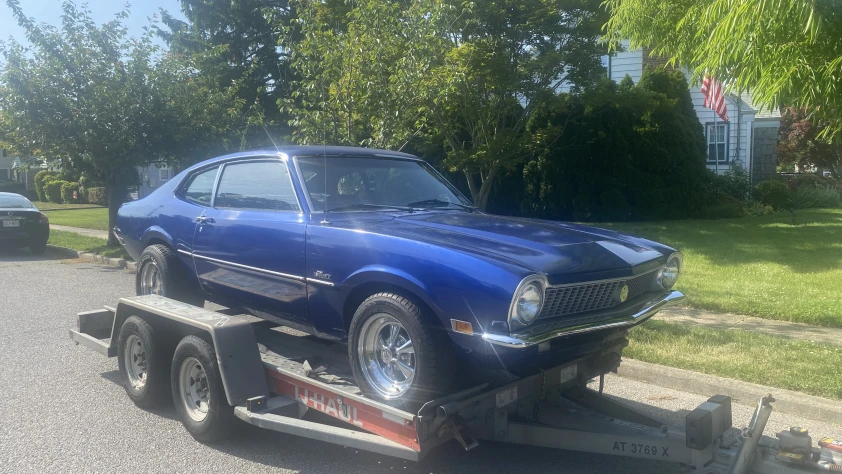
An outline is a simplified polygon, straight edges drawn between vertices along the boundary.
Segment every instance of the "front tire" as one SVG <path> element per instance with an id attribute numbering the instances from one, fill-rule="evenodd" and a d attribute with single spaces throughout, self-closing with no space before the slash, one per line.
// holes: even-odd
<path id="1" fill-rule="evenodd" d="M 189 278 L 177 256 L 169 247 L 161 244 L 147 246 L 141 255 L 137 266 L 136 281 L 136 295 L 155 294 L 180 301 L 200 307 L 204 305 L 204 298 L 201 292 Z"/>
<path id="2" fill-rule="evenodd" d="M 130 399 L 139 407 L 147 409 L 158 407 L 166 401 L 169 388 L 167 357 L 163 350 L 164 345 L 154 329 L 144 320 L 136 316 L 131 316 L 123 323 L 119 335 L 117 348 L 118 366 L 122 383 Z"/>
<path id="3" fill-rule="evenodd" d="M 205 340 L 193 335 L 182 338 L 175 351 L 171 367 L 171 385 L 174 404 L 184 426 L 196 440 L 203 442 L 215 442 L 230 437 L 236 421 L 233 407 L 228 404 L 221 378 L 214 348 Z"/>
<path id="4" fill-rule="evenodd" d="M 454 383 L 450 360 L 452 350 L 446 334 L 437 327 L 431 327 L 420 307 L 405 297 L 392 293 L 378 293 L 366 299 L 358 308 L 352 320 L 349 331 L 349 356 L 354 377 L 362 392 L 368 396 L 408 410 L 415 410 L 424 403 L 440 395 L 447 393 Z"/>

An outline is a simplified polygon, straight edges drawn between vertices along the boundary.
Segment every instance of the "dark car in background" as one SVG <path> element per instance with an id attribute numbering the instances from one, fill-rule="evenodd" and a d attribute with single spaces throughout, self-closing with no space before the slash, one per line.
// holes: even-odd
<path id="1" fill-rule="evenodd" d="M 40 212 L 35 205 L 22 195 L 11 193 L 0 192 L 0 248 L 18 248 L 29 247 L 32 253 L 40 255 L 44 253 L 49 237 L 50 228 L 47 216 Z"/>
<path id="2" fill-rule="evenodd" d="M 114 232 L 137 263 L 137 294 L 156 294 L 201 305 L 205 299 L 329 340 L 347 344 L 353 376 L 366 396 L 399 402 L 428 400 L 465 380 L 458 373 L 476 374 L 478 369 L 520 375 L 588 354 L 600 353 L 600 374 L 615 369 L 622 355 L 613 350 L 628 330 L 684 296 L 672 290 L 682 266 L 682 254 L 664 245 L 616 232 L 576 224 L 497 216 L 481 212 L 422 158 L 392 151 L 341 147 L 285 147 L 275 150 L 258 150 L 211 159 L 188 168 L 147 197 L 121 206 Z"/>

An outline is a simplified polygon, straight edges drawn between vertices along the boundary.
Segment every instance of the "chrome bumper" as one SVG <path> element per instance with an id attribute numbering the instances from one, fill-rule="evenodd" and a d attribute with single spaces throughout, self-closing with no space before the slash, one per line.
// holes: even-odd
<path id="1" fill-rule="evenodd" d="M 686 297 L 680 292 L 671 290 L 671 292 L 648 302 L 645 307 L 630 315 L 610 319 L 596 323 L 569 327 L 541 334 L 521 337 L 516 334 L 510 336 L 486 333 L 482 335 L 483 340 L 495 345 L 511 348 L 523 349 L 555 338 L 613 328 L 631 327 L 641 323 L 653 316 L 659 311 L 665 308 L 676 304 Z"/>

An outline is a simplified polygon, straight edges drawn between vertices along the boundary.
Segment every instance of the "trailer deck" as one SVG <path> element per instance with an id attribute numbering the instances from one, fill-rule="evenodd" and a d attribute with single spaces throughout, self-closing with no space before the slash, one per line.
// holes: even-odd
<path id="1" fill-rule="evenodd" d="M 466 451 L 485 441 L 501 442 L 675 462 L 707 474 L 778 473 L 815 472 L 822 470 L 842 471 L 842 466 L 819 463 L 818 449 L 810 448 L 797 459 L 781 449 L 759 443 L 771 410 L 771 396 L 760 401 L 749 427 L 736 445 L 723 445 L 723 434 L 732 427 L 730 397 L 714 396 L 687 415 L 685 432 L 671 429 L 657 420 L 586 388 L 587 381 L 602 374 L 604 363 L 600 358 L 623 347 L 611 347 L 526 377 L 493 380 L 428 402 L 418 410 L 388 404 L 363 396 L 351 374 L 345 345 L 273 329 L 256 317 L 207 310 L 157 296 L 122 298 L 117 307 L 79 314 L 77 330 L 70 330 L 71 339 L 104 355 L 118 356 L 117 337 L 126 318 L 137 315 L 164 333 L 182 337 L 199 335 L 213 342 L 225 396 L 236 417 L 255 426 L 411 460 L 420 460 L 442 443 L 457 441 Z M 301 419 L 307 410 L 315 410 L 335 419 L 339 423 L 323 423 Z M 623 346 L 626 339 L 618 338 L 615 345 Z"/>

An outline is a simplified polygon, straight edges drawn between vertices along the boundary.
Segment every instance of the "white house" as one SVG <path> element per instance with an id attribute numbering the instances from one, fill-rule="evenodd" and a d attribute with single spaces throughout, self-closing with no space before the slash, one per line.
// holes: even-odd
<path id="1" fill-rule="evenodd" d="M 729 121 L 725 123 L 710 109 L 703 107 L 703 96 L 698 85 L 690 84 L 690 91 L 697 117 L 704 127 L 708 148 L 708 157 L 707 166 L 710 170 L 721 173 L 734 164 L 750 170 L 752 181 L 756 182 L 776 174 L 778 131 L 780 124 L 780 112 L 764 110 L 754 105 L 748 92 L 738 96 L 731 94 L 726 95 L 726 101 Z M 648 50 L 639 49 L 632 51 L 623 51 L 604 58 L 608 77 L 619 83 L 628 74 L 636 84 L 640 79 L 645 67 L 662 67 L 667 62 L 662 58 L 650 55 Z M 629 42 L 623 41 L 623 46 L 626 50 Z M 691 77 L 685 72 L 689 82 Z"/>

